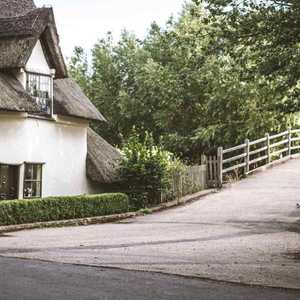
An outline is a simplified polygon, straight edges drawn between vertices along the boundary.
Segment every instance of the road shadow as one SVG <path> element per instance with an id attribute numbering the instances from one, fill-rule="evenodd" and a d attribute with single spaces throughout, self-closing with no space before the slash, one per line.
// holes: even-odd
<path id="1" fill-rule="evenodd" d="M 293 223 L 289 222 L 285 222 L 273 220 L 265 221 L 241 220 L 243 221 L 237 220 L 228 220 L 226 223 L 234 226 L 238 228 L 256 233 L 264 234 L 265 233 L 271 233 L 282 232 L 286 231 L 291 232 L 300 233 L 300 220 L 297 221 Z"/>
<path id="2" fill-rule="evenodd" d="M 300 220 L 297 221 L 293 223 L 288 227 L 288 231 L 298 233 L 300 234 Z"/>
<path id="3" fill-rule="evenodd" d="M 285 256 L 297 262 L 298 263 L 300 263 L 300 250 L 298 251 L 289 252 L 285 253 Z"/>
<path id="4" fill-rule="evenodd" d="M 12 236 L 7 234 L 1 233 L 0 234 L 0 239 L 2 236 L 2 238 L 6 237 L 4 238 L 10 237 Z"/>

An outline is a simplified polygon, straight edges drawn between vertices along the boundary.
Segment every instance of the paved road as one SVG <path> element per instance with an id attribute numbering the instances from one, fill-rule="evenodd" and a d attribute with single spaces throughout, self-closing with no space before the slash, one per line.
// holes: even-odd
<path id="1" fill-rule="evenodd" d="M 189 205 L 115 224 L 110 224 L 80 227 L 35 230 L 19 232 L 0 237 L 0 255 L 10 257 L 20 257 L 58 262 L 72 263 L 97 266 L 115 267 L 132 270 L 141 270 L 193 276 L 197 277 L 270 286 L 277 286 L 300 289 L 300 222 L 300 210 L 295 207 L 300 198 L 300 160 L 292 160 L 286 163 L 237 183 L 219 193 L 211 195 Z"/>
<path id="2" fill-rule="evenodd" d="M 42 262 L 21 260 L 4 258 L 0 258 L 0 300 L 77 300 L 75 299 L 85 300 L 99 299 L 104 300 L 158 300 L 198 300 L 202 299 L 209 300 L 213 299 L 248 300 L 295 300 L 300 298 L 300 291 L 290 291 L 278 289 L 250 287 L 244 286 L 191 279 L 167 275 L 138 272 L 76 266 Z"/>

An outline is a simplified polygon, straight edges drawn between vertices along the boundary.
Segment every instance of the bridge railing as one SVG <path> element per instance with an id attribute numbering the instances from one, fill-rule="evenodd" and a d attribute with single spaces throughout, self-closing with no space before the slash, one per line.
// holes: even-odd
<path id="1" fill-rule="evenodd" d="M 226 149 L 222 147 L 218 148 L 218 184 L 221 188 L 225 180 L 232 177 L 246 176 L 260 168 L 279 160 L 287 159 L 291 158 L 293 154 L 300 152 L 300 129 L 289 130 L 273 135 L 266 134 L 264 138 L 252 141 L 246 139 L 244 143 L 234 147 Z"/>

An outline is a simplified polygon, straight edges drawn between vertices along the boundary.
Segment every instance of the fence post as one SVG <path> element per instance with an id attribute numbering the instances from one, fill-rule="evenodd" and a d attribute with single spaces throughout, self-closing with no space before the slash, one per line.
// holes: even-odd
<path id="1" fill-rule="evenodd" d="M 250 168 L 250 143 L 249 139 L 246 139 L 245 142 L 245 154 L 246 154 L 244 162 L 245 161 L 244 175 L 247 176 L 248 172 L 249 174 Z"/>
<path id="2" fill-rule="evenodd" d="M 218 170 L 218 187 L 221 188 L 222 188 L 223 182 L 223 147 L 219 147 L 218 150 L 217 156 Z"/>
<path id="3" fill-rule="evenodd" d="M 182 199 L 183 191 L 183 173 L 180 177 L 180 192 L 178 200 L 178 204 L 180 200 L 181 197 Z"/>
<path id="4" fill-rule="evenodd" d="M 289 134 L 288 132 L 288 154 L 289 158 L 291 158 L 292 152 L 292 132 L 290 127 L 288 130 Z"/>
<path id="5" fill-rule="evenodd" d="M 269 164 L 271 163 L 271 159 L 270 144 L 270 136 L 268 132 L 265 136 L 266 136 L 266 140 L 267 152 L 267 158 L 268 156 L 267 160 L 268 165 Z"/>

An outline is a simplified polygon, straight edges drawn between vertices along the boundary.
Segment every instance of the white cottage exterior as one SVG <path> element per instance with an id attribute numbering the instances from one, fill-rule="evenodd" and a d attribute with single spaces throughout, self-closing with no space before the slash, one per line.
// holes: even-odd
<path id="1" fill-rule="evenodd" d="M 61 52 L 52 8 L 36 8 L 32 0 L 0 0 L 0 199 L 21 199 L 52 196 L 88 194 L 98 192 L 115 180 L 115 170 L 119 156 L 118 151 L 111 146 L 88 127 L 91 120 L 101 122 L 106 121 L 101 114 L 86 97 L 75 82 L 69 78 Z"/>
<path id="2" fill-rule="evenodd" d="M 6 145 L 0 149 L 1 164 L 14 166 L 18 166 L 20 175 L 18 178 L 18 198 L 23 198 L 25 166 L 29 164 L 33 164 L 40 165 L 41 173 L 40 178 L 34 177 L 34 180 L 40 179 L 39 187 L 35 188 L 42 191 L 35 191 L 36 194 L 24 195 L 29 197 L 36 196 L 36 197 L 56 195 L 71 195 L 91 193 L 96 192 L 90 189 L 89 180 L 86 175 L 87 137 L 87 133 L 88 123 L 75 121 L 66 122 L 64 118 L 51 122 L 30 117 L 25 114 L 9 114 L 1 116 L 0 127 L 0 145 Z M 6 179 L 2 177 L 2 183 Z M 15 198 L 14 196 L 9 198 Z"/>

